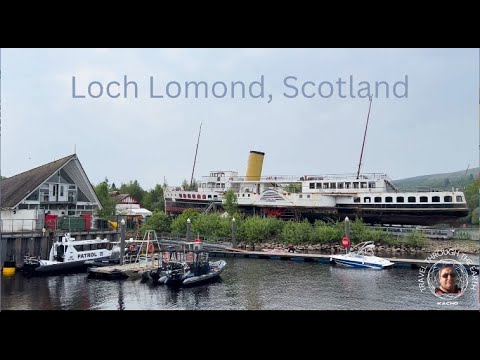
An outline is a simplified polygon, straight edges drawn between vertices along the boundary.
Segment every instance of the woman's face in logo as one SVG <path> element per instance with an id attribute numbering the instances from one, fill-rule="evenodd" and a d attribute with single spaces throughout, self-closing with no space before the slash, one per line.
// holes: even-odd
<path id="1" fill-rule="evenodd" d="M 448 292 L 453 292 L 455 291 L 456 279 L 456 272 L 454 268 L 452 267 L 444 267 L 439 273 L 439 278 L 441 287 Z"/>

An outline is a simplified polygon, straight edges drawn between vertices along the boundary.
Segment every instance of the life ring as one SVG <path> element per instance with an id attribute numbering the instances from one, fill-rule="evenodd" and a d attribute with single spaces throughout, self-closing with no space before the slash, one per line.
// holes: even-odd
<path id="1" fill-rule="evenodd" d="M 151 242 L 148 246 L 148 251 L 149 253 L 153 253 L 154 251 L 154 246 Z"/>

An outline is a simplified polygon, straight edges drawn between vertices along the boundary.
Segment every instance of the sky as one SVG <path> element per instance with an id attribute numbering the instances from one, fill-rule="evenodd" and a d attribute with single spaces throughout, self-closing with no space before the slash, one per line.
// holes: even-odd
<path id="1" fill-rule="evenodd" d="M 373 95 L 361 168 L 362 173 L 386 173 L 393 179 L 457 171 L 479 166 L 479 49 L 1 49 L 1 174 L 8 177 L 66 156 L 76 153 L 90 181 L 95 185 L 106 179 L 118 185 L 136 179 L 146 191 L 165 181 L 170 185 L 180 185 L 185 178 L 190 181 L 200 123 L 202 127 L 194 177 L 198 180 L 213 170 L 233 170 L 244 176 L 250 150 L 265 152 L 263 175 L 311 175 L 357 173 L 369 106 L 368 94 Z"/>

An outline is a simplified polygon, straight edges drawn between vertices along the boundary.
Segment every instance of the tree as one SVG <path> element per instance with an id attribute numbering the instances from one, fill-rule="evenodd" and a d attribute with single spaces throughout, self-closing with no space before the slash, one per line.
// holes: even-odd
<path id="1" fill-rule="evenodd" d="M 160 211 L 164 211 L 165 207 L 164 196 L 164 191 L 162 186 L 158 184 L 153 189 L 146 193 L 144 197 L 143 206 L 151 211 L 160 210 Z"/>
<path id="2" fill-rule="evenodd" d="M 110 189 L 108 183 L 108 179 L 105 179 L 105 181 L 95 186 L 95 192 L 103 208 L 96 211 L 96 215 L 101 218 L 105 218 L 110 216 L 115 215 L 115 203 L 114 199 L 110 195 Z"/>
<path id="3" fill-rule="evenodd" d="M 229 215 L 233 216 L 238 210 L 238 205 L 236 193 L 231 189 L 225 193 L 225 202 L 223 205 L 224 209 L 228 212 Z"/>
<path id="4" fill-rule="evenodd" d="M 196 180 L 194 178 L 191 185 L 185 178 L 182 183 L 182 187 L 184 191 L 198 191 L 198 184 Z"/>
<path id="5" fill-rule="evenodd" d="M 119 191 L 123 194 L 128 194 L 134 197 L 137 201 L 142 202 L 143 200 L 143 196 L 145 192 L 141 187 L 137 180 L 132 181 L 134 182 L 131 181 L 130 180 L 128 184 L 121 184 Z"/>
<path id="6" fill-rule="evenodd" d="M 171 232 L 171 218 L 162 211 L 156 211 L 153 215 L 149 217 L 147 221 L 142 225 L 141 230 L 142 233 L 147 230 L 154 230 L 158 233 L 167 233 Z"/>

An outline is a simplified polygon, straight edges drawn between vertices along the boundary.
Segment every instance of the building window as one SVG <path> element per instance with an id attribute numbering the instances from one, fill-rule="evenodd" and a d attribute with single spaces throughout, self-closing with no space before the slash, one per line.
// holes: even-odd
<path id="1" fill-rule="evenodd" d="M 432 202 L 440 202 L 440 197 L 438 196 L 433 196 L 432 198 Z"/>
<path id="2" fill-rule="evenodd" d="M 397 203 L 404 203 L 404 197 L 397 197 L 396 199 Z"/>
<path id="3" fill-rule="evenodd" d="M 452 202 L 452 196 L 445 196 L 444 198 L 444 202 Z"/>
<path id="4" fill-rule="evenodd" d="M 424 196 L 421 196 L 420 198 L 420 202 L 424 203 L 427 202 L 428 202 L 428 197 Z"/>
<path id="5" fill-rule="evenodd" d="M 408 202 L 410 203 L 414 203 L 416 202 L 416 198 L 414 196 L 410 196 L 409 198 L 408 196 Z"/>

